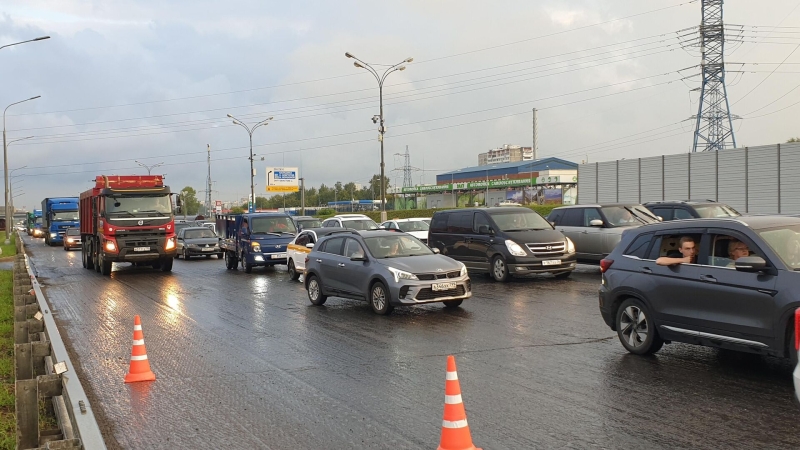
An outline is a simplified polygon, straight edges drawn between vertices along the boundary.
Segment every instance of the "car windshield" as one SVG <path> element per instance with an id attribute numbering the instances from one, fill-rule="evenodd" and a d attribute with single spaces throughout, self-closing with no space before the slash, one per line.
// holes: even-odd
<path id="1" fill-rule="evenodd" d="M 320 228 L 321 226 L 321 220 L 317 219 L 302 219 L 297 221 L 299 225 L 306 229 L 309 228 Z"/>
<path id="2" fill-rule="evenodd" d="M 418 239 L 410 235 L 398 235 L 392 236 L 370 237 L 364 239 L 371 255 L 377 259 L 428 255 L 434 254 L 430 249 Z"/>
<path id="3" fill-rule="evenodd" d="M 800 225 L 793 225 L 774 228 L 757 230 L 758 234 L 763 238 L 776 254 L 777 253 L 787 266 L 796 271 L 800 271 Z"/>
<path id="4" fill-rule="evenodd" d="M 357 230 L 374 230 L 378 229 L 378 224 L 370 219 L 349 219 L 347 220 L 342 220 L 342 225 L 346 228 Z"/>
<path id="5" fill-rule="evenodd" d="M 74 211 L 64 211 L 54 212 L 53 215 L 52 220 L 57 221 L 78 221 L 79 219 L 78 210 Z"/>
<path id="6" fill-rule="evenodd" d="M 202 229 L 204 230 L 197 229 L 199 230 L 186 230 L 184 233 L 184 238 L 187 239 L 213 238 L 217 236 L 212 230 L 208 229 Z"/>
<path id="7" fill-rule="evenodd" d="M 539 215 L 533 211 L 526 211 L 514 208 L 503 211 L 491 211 L 490 215 L 501 231 L 520 231 L 535 230 L 552 229 L 552 225 Z"/>
<path id="8" fill-rule="evenodd" d="M 405 232 L 428 231 L 429 229 L 429 225 L 422 221 L 407 221 L 405 222 L 398 222 L 398 226 L 401 231 Z"/>
<path id="9" fill-rule="evenodd" d="M 111 216 L 146 217 L 169 216 L 171 213 L 171 205 L 169 195 L 160 195 L 158 196 L 110 196 L 105 199 L 106 212 Z"/>
<path id="10" fill-rule="evenodd" d="M 80 230 L 77 228 L 71 228 L 66 231 L 66 235 L 71 236 L 79 236 L 80 234 Z"/>
<path id="11" fill-rule="evenodd" d="M 286 216 L 277 216 L 273 217 L 255 217 L 250 219 L 251 234 L 283 233 L 296 234 L 296 229 L 294 223 L 290 217 Z"/>
<path id="12" fill-rule="evenodd" d="M 715 205 L 695 206 L 695 209 L 701 218 L 719 218 L 732 217 L 741 216 L 738 212 L 731 208 L 726 205 L 719 204 Z"/>
<path id="13" fill-rule="evenodd" d="M 36 216 L 34 224 L 35 223 L 36 224 L 41 224 L 42 222 L 42 217 L 37 217 Z"/>
<path id="14" fill-rule="evenodd" d="M 654 223 L 658 221 L 657 219 L 638 210 L 633 207 L 619 206 L 609 206 L 603 207 L 601 209 L 609 224 L 614 227 L 620 227 L 637 226 L 648 223 Z"/>

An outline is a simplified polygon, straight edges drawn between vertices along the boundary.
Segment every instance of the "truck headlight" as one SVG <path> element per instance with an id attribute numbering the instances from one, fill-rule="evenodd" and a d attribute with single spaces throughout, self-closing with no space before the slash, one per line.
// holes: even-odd
<path id="1" fill-rule="evenodd" d="M 505 244 L 508 250 L 512 255 L 517 256 L 525 256 L 527 255 L 524 249 L 519 245 L 515 242 L 511 240 L 505 240 Z"/>
<path id="2" fill-rule="evenodd" d="M 166 240 L 165 248 L 166 250 L 170 250 L 175 248 L 176 244 L 175 245 L 175 240 L 174 238 L 170 238 Z"/>
<path id="3" fill-rule="evenodd" d="M 396 283 L 402 279 L 409 280 L 418 280 L 418 277 L 412 273 L 391 267 L 388 267 L 388 269 L 393 275 Z"/>
<path id="4" fill-rule="evenodd" d="M 56 238 L 57 237 L 57 233 L 50 233 L 50 237 L 52 238 Z"/>
<path id="5" fill-rule="evenodd" d="M 257 242 L 251 242 L 251 251 L 257 253 L 261 253 L 261 248 L 259 243 Z"/>
<path id="6" fill-rule="evenodd" d="M 116 252 L 117 250 L 116 246 L 114 241 L 112 241 L 108 240 L 107 242 L 106 240 L 105 247 L 106 251 L 112 252 Z"/>
<path id="7" fill-rule="evenodd" d="M 567 237 L 565 239 L 567 251 L 568 254 L 575 253 L 575 247 L 573 242 Z"/>

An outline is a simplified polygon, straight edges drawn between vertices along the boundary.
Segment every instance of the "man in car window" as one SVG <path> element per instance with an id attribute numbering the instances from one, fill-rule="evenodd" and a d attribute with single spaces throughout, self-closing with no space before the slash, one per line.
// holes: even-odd
<path id="1" fill-rule="evenodd" d="M 696 252 L 696 246 L 694 240 L 689 236 L 685 236 L 680 239 L 679 244 L 680 248 L 677 252 L 673 251 L 669 252 L 667 256 L 658 258 L 656 264 L 665 266 L 669 266 L 679 264 L 690 264 L 695 262 Z"/>
<path id="2" fill-rule="evenodd" d="M 728 265 L 728 267 L 735 267 L 735 261 L 740 258 L 749 256 L 750 252 L 748 246 L 744 243 L 740 241 L 736 240 L 732 240 L 728 247 L 729 256 L 732 261 Z"/>

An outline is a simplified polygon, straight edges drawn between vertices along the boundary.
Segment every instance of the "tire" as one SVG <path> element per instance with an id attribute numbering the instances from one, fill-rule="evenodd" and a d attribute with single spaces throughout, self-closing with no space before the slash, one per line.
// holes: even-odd
<path id="1" fill-rule="evenodd" d="M 86 246 L 85 256 L 86 260 L 86 269 L 90 270 L 94 269 L 94 262 L 92 256 L 92 247 L 91 245 L 87 243 Z"/>
<path id="2" fill-rule="evenodd" d="M 212 255 L 208 254 L 206 255 L 205 256 L 206 259 L 210 259 Z"/>
<path id="3" fill-rule="evenodd" d="M 95 272 L 100 273 L 99 257 L 99 253 L 97 250 L 99 242 L 96 241 L 92 248 L 92 259 L 94 263 L 93 265 Z"/>
<path id="4" fill-rule="evenodd" d="M 187 250 L 184 246 L 183 253 L 183 259 L 186 261 L 188 261 L 190 258 L 188 254 Z"/>
<path id="5" fill-rule="evenodd" d="M 151 264 L 151 267 L 155 270 L 160 270 L 161 268 L 161 262 L 159 259 Z"/>
<path id="6" fill-rule="evenodd" d="M 224 254 L 222 253 L 218 253 L 217 255 L 217 259 L 222 259 L 224 258 Z"/>
<path id="7" fill-rule="evenodd" d="M 81 247 L 81 251 L 82 267 L 86 269 L 87 267 L 86 248 L 85 244 L 82 244 Z"/>
<path id="8" fill-rule="evenodd" d="M 68 251 L 69 250 L 67 246 L 64 246 L 63 249 L 64 251 Z"/>
<path id="9" fill-rule="evenodd" d="M 444 301 L 443 303 L 445 308 L 454 308 L 458 307 L 462 304 L 463 300 L 464 299 L 460 299 L 458 300 L 454 300 Z"/>
<path id="10" fill-rule="evenodd" d="M 317 277 L 313 275 L 310 275 L 307 282 L 307 291 L 308 297 L 310 301 L 313 305 L 319 306 L 324 304 L 327 300 L 327 296 L 323 294 L 321 285 L 319 282 Z"/>
<path id="11" fill-rule="evenodd" d="M 107 261 L 101 252 L 98 259 L 98 265 L 100 268 L 100 274 L 104 276 L 110 276 L 112 271 L 113 264 L 111 261 Z"/>
<path id="12" fill-rule="evenodd" d="M 788 326 L 792 328 L 787 333 L 787 341 L 786 345 L 788 350 L 791 367 L 797 367 L 798 363 L 798 351 L 795 347 L 795 335 L 796 331 L 793 326 L 794 319 L 792 315 Z"/>
<path id="13" fill-rule="evenodd" d="M 246 261 L 243 262 L 244 266 L 244 269 L 245 273 L 252 273 L 253 267 L 254 266 Z"/>
<path id="14" fill-rule="evenodd" d="M 564 272 L 557 274 L 554 275 L 556 279 L 566 279 L 570 277 L 572 273 L 572 271 L 567 271 L 569 272 Z"/>
<path id="15" fill-rule="evenodd" d="M 647 308 L 640 300 L 631 298 L 624 301 L 617 310 L 616 319 L 619 340 L 625 348 L 631 353 L 639 355 L 647 355 L 655 353 L 662 347 L 664 342 L 659 335 L 652 320 L 652 316 Z"/>
<path id="16" fill-rule="evenodd" d="M 506 282 L 510 277 L 507 265 L 505 259 L 500 255 L 496 255 L 492 260 L 491 275 L 494 280 L 498 282 Z"/>
<path id="17" fill-rule="evenodd" d="M 370 289 L 369 298 L 369 302 L 373 312 L 379 315 L 386 315 L 391 313 L 394 308 L 390 303 L 390 294 L 385 285 L 379 281 L 374 283 Z"/>
<path id="18" fill-rule="evenodd" d="M 291 280 L 295 281 L 299 278 L 300 274 L 300 273 L 296 271 L 295 265 L 293 261 L 293 259 L 289 259 L 288 266 L 288 272 Z"/>
<path id="19" fill-rule="evenodd" d="M 172 271 L 173 263 L 174 260 L 171 258 L 166 258 L 161 262 L 160 269 L 163 272 L 170 272 Z"/>

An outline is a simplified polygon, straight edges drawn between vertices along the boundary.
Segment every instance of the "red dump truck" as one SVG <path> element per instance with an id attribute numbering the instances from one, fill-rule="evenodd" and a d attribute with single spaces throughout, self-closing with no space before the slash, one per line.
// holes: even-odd
<path id="1" fill-rule="evenodd" d="M 147 265 L 165 272 L 171 271 L 174 258 L 177 252 L 174 227 L 174 214 L 169 186 L 164 185 L 162 175 L 135 176 L 101 175 L 96 177 L 95 186 L 81 194 L 79 206 L 82 244 L 82 263 L 84 268 L 93 269 L 103 275 L 110 275 L 113 262 L 129 262 L 135 265 Z"/>

